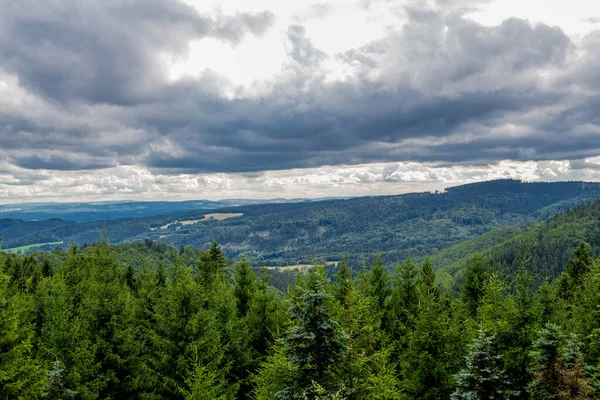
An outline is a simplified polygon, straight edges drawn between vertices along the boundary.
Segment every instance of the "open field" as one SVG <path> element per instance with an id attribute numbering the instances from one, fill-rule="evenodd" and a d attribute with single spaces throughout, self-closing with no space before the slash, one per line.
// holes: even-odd
<path id="1" fill-rule="evenodd" d="M 287 271 L 297 270 L 298 271 L 307 271 L 321 264 L 294 264 L 296 265 L 280 266 L 265 266 L 259 268 L 264 268 L 268 270 Z M 339 263 L 337 260 L 332 262 L 326 262 L 325 265 L 328 266 L 332 266 L 337 267 Z"/>
<path id="2" fill-rule="evenodd" d="M 174 225 L 179 223 L 183 226 L 197 224 L 195 223 L 211 220 L 217 220 L 219 221 L 231 218 L 243 216 L 243 213 L 212 213 L 204 215 L 202 219 L 187 220 L 179 221 L 177 220 L 161 226 L 157 229 L 166 230 L 172 225 Z M 157 228 L 151 228 L 151 230 L 155 230 Z"/>
<path id="3" fill-rule="evenodd" d="M 240 217 L 243 216 L 243 213 L 211 213 L 213 214 L 208 214 L 204 215 L 204 218 L 200 221 L 204 221 L 212 219 L 217 220 L 223 220 L 236 217 Z"/>
<path id="4" fill-rule="evenodd" d="M 31 249 L 37 247 L 39 247 L 47 245 L 62 245 L 64 241 L 60 241 L 58 242 L 54 242 L 40 243 L 27 245 L 8 249 L 4 249 L 4 251 L 8 252 L 13 253 L 23 252 Z"/>

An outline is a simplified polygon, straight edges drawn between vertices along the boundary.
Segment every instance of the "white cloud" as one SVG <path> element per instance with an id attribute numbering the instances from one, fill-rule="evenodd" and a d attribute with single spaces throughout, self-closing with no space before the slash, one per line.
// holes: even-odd
<path id="1" fill-rule="evenodd" d="M 411 162 L 403 163 L 383 163 L 263 172 L 249 175 L 239 174 L 185 174 L 167 175 L 154 173 L 145 168 L 126 166 L 82 172 L 78 171 L 40 171 L 35 180 L 28 184 L 24 181 L 28 178 L 25 170 L 0 163 L 0 198 L 5 204 L 27 201 L 83 201 L 120 200 L 179 200 L 196 199 L 259 198 L 263 199 L 346 196 L 404 193 L 414 191 L 426 191 L 441 190 L 450 186 L 494 179 L 520 179 L 528 181 L 600 180 L 600 159 L 596 158 L 583 160 L 584 167 L 574 169 L 568 161 L 558 161 L 524 162 L 506 161 L 484 166 L 444 166 Z"/>

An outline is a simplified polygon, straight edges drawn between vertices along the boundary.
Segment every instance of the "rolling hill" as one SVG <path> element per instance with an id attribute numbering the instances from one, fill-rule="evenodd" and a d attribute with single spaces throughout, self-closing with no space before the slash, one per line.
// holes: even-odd
<path id="1" fill-rule="evenodd" d="M 63 242 L 63 246 L 96 242 L 102 239 L 105 231 L 110 243 L 119 243 L 149 240 L 164 242 L 174 246 L 187 245 L 204 248 L 214 240 L 221 244 L 225 253 L 234 258 L 244 253 L 257 265 L 307 264 L 316 261 L 336 261 L 343 257 L 364 254 L 368 260 L 378 253 L 388 262 L 397 262 L 409 256 L 417 259 L 426 255 L 436 255 L 445 249 L 470 239 L 488 240 L 492 235 L 494 243 L 506 238 L 513 228 L 481 236 L 497 228 L 519 226 L 547 218 L 559 212 L 600 198 L 600 184 L 579 182 L 527 183 L 511 180 L 498 180 L 454 187 L 440 193 L 420 193 L 295 203 L 247 205 L 208 211 L 204 210 L 158 216 L 77 223 L 54 221 L 45 226 L 37 222 L 10 222 L 19 229 L 0 229 L 0 234 L 4 234 L 4 249 L 37 244 Z M 461 253 L 451 256 L 459 261 Z M 0 221 L 0 228 L 7 223 Z"/>

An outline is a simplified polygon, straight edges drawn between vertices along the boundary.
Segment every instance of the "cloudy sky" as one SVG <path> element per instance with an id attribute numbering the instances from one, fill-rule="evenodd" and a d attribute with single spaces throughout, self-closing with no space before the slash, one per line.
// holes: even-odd
<path id="1" fill-rule="evenodd" d="M 506 177 L 530 180 L 600 180 L 600 3 L 587 0 L 426 0 L 325 0 L 321 1 L 241 0 L 0 0 L 0 202 L 198 199 L 350 196 L 440 189 L 462 183 Z"/>

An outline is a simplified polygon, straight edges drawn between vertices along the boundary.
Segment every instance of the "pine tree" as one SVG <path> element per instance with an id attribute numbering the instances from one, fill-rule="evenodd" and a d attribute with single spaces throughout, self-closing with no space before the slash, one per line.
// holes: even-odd
<path id="1" fill-rule="evenodd" d="M 185 382 L 185 386 L 178 390 L 185 400 L 227 400 L 229 397 L 226 388 L 226 384 L 222 381 L 222 377 L 216 372 L 201 364 L 198 359 L 196 351 L 196 357 L 193 364 L 193 369 L 186 374 Z"/>
<path id="2" fill-rule="evenodd" d="M 418 279 L 418 287 L 420 301 L 428 304 L 432 304 L 436 302 L 439 298 L 440 293 L 436 283 L 436 275 L 433 269 L 430 258 L 428 256 L 422 264 Z"/>
<path id="3" fill-rule="evenodd" d="M 592 260 L 590 253 L 591 248 L 589 244 L 583 241 L 582 241 L 574 251 L 574 258 L 571 258 L 567 266 L 567 272 L 570 278 L 572 286 L 577 287 L 581 286 L 584 277 L 590 270 L 592 264 Z"/>
<path id="4" fill-rule="evenodd" d="M 531 370 L 534 377 L 533 381 L 529 385 L 528 390 L 533 400 L 540 400 L 553 399 L 557 398 L 559 387 L 559 375 L 558 364 L 563 337 L 561 330 L 557 325 L 548 322 L 543 329 L 537 332 L 537 338 L 534 340 L 531 353 Z"/>
<path id="5" fill-rule="evenodd" d="M 51 277 L 53 274 L 53 270 L 52 265 L 51 265 L 49 260 L 47 258 L 45 259 L 44 260 L 42 270 L 42 275 L 46 278 Z"/>
<path id="6" fill-rule="evenodd" d="M 368 294 L 375 300 L 375 312 L 383 314 L 390 291 L 389 284 L 389 276 L 384 265 L 382 260 L 378 254 L 374 263 L 367 274 Z"/>
<path id="7" fill-rule="evenodd" d="M 269 285 L 269 275 L 265 274 L 261 274 L 257 282 L 257 289 L 253 292 L 250 300 L 248 312 L 246 316 L 246 322 L 248 329 L 248 338 L 252 349 L 254 353 L 251 358 L 254 362 L 255 366 L 259 364 L 267 354 L 269 347 L 275 344 L 278 338 L 282 336 L 284 329 L 284 325 L 287 320 L 286 312 L 284 304 L 277 290 L 273 287 Z"/>
<path id="8" fill-rule="evenodd" d="M 219 281 L 226 278 L 227 261 L 222 252 L 220 247 L 216 241 L 213 241 L 209 250 L 201 255 L 200 259 L 197 266 L 199 271 L 200 281 L 205 288 L 210 288 L 214 282 Z"/>
<path id="9" fill-rule="evenodd" d="M 290 313 L 294 322 L 288 337 L 284 339 L 285 346 L 289 348 L 290 361 L 297 369 L 297 373 L 291 385 L 279 392 L 277 396 L 283 398 L 299 398 L 303 395 L 310 395 L 314 382 L 329 392 L 336 393 L 341 387 L 340 379 L 336 375 L 336 368 L 341 360 L 345 351 L 346 336 L 338 324 L 332 317 L 331 295 L 326 290 L 326 282 L 323 270 L 319 268 L 316 272 L 309 274 L 304 284 L 300 286 L 296 296 L 291 300 Z"/>
<path id="10" fill-rule="evenodd" d="M 188 381 L 198 365 L 209 367 L 210 372 L 219 372 L 221 379 L 229 370 L 223 363 L 224 357 L 218 320 L 215 310 L 206 308 L 208 294 L 192 278 L 187 266 L 177 262 L 173 267 L 172 278 L 156 301 L 152 318 L 156 321 L 149 333 L 151 340 L 149 344 L 151 351 L 146 367 L 146 380 L 150 382 L 149 393 L 144 393 L 148 398 L 152 395 L 175 399 L 182 399 L 186 396 L 182 391 L 190 388 Z"/>
<path id="11" fill-rule="evenodd" d="M 245 317 L 249 309 L 251 299 L 256 288 L 256 277 L 250 266 L 250 262 L 244 258 L 234 265 L 234 293 L 236 300 L 238 315 L 241 317 Z"/>
<path id="12" fill-rule="evenodd" d="M 138 283 L 132 266 L 128 265 L 125 271 L 124 277 L 123 278 L 124 282 L 132 291 L 137 292 L 138 288 Z"/>
<path id="13" fill-rule="evenodd" d="M 381 315 L 371 312 L 374 299 L 369 296 L 365 296 L 355 285 L 351 278 L 351 270 L 345 267 L 345 262 L 336 277 L 338 284 L 334 289 L 338 303 L 338 312 L 336 317 L 346 334 L 346 351 L 343 358 L 340 362 L 339 375 L 343 379 L 344 389 L 338 392 L 349 400 L 366 398 L 377 399 L 396 399 L 399 394 L 399 382 L 396 376 L 396 366 L 391 360 L 391 346 L 385 346 L 381 349 L 381 344 L 386 342 L 385 333 L 381 328 Z"/>
<path id="14" fill-rule="evenodd" d="M 65 387 L 63 376 L 64 370 L 61 366 L 61 362 L 59 360 L 55 360 L 52 364 L 52 369 L 48 373 L 48 378 L 42 398 L 49 400 L 64 400 L 74 398 L 79 394 L 75 391 Z"/>
<path id="15" fill-rule="evenodd" d="M 387 333 L 393 342 L 394 348 L 393 354 L 395 359 L 399 359 L 401 354 L 403 353 L 408 345 L 409 337 L 415 326 L 419 298 L 417 288 L 417 279 L 418 271 L 416 266 L 411 259 L 407 259 L 402 264 L 397 267 L 393 278 L 390 299 L 387 310 L 386 319 Z"/>
<path id="16" fill-rule="evenodd" d="M 346 260 L 342 259 L 339 264 L 338 272 L 335 276 L 336 281 L 337 285 L 335 289 L 335 297 L 341 305 L 346 303 L 349 291 L 351 290 L 350 286 L 352 285 L 352 269 L 348 264 Z"/>
<path id="17" fill-rule="evenodd" d="M 504 371 L 502 357 L 497 351 L 494 341 L 494 336 L 488 336 L 484 330 L 480 330 L 477 338 L 474 343 L 470 346 L 470 354 L 466 357 L 467 361 L 467 366 L 456 376 L 457 388 L 451 397 L 456 400 L 460 399 L 469 400 L 473 399 L 484 400 L 495 400 L 510 399 L 519 393 L 510 389 L 510 384 Z"/>
<path id="18" fill-rule="evenodd" d="M 32 305 L 28 295 L 20 293 L 17 288 L 11 288 L 9 284 L 10 278 L 0 271 L 0 399 L 18 399 L 35 398 L 41 394 L 43 383 L 43 374 L 34 359 L 32 352 L 34 331 L 30 319 Z"/>
<path id="19" fill-rule="evenodd" d="M 567 339 L 561 350 L 562 359 L 559 368 L 559 372 L 561 379 L 561 386 L 558 397 L 562 400 L 586 400 L 594 398 L 594 391 L 589 374 L 583 360 L 583 357 L 579 347 L 576 335 L 571 334 Z"/>
<path id="20" fill-rule="evenodd" d="M 442 299 L 435 283 L 435 274 L 430 263 L 427 259 L 423 264 L 419 278 L 418 288 L 419 300 L 418 317 L 407 348 L 402 357 L 402 364 L 403 385 L 409 395 L 415 398 L 437 400 L 448 399 L 454 389 L 454 375 L 459 371 L 460 361 L 464 353 L 463 334 L 457 321 L 453 321 L 450 305 L 446 299 Z"/>
<path id="21" fill-rule="evenodd" d="M 461 298 L 468 310 L 470 315 L 474 317 L 480 304 L 483 293 L 484 295 L 483 288 L 484 284 L 487 280 L 487 274 L 485 262 L 480 256 L 476 256 L 468 262 L 463 273 L 463 283 L 460 290 Z"/>
<path id="22" fill-rule="evenodd" d="M 584 367 L 583 359 L 575 336 L 566 337 L 558 325 L 548 323 L 538 332 L 532 347 L 531 358 L 531 368 L 534 378 L 527 388 L 533 400 L 557 399 L 562 400 L 585 400 L 593 398 L 593 390 Z"/>

